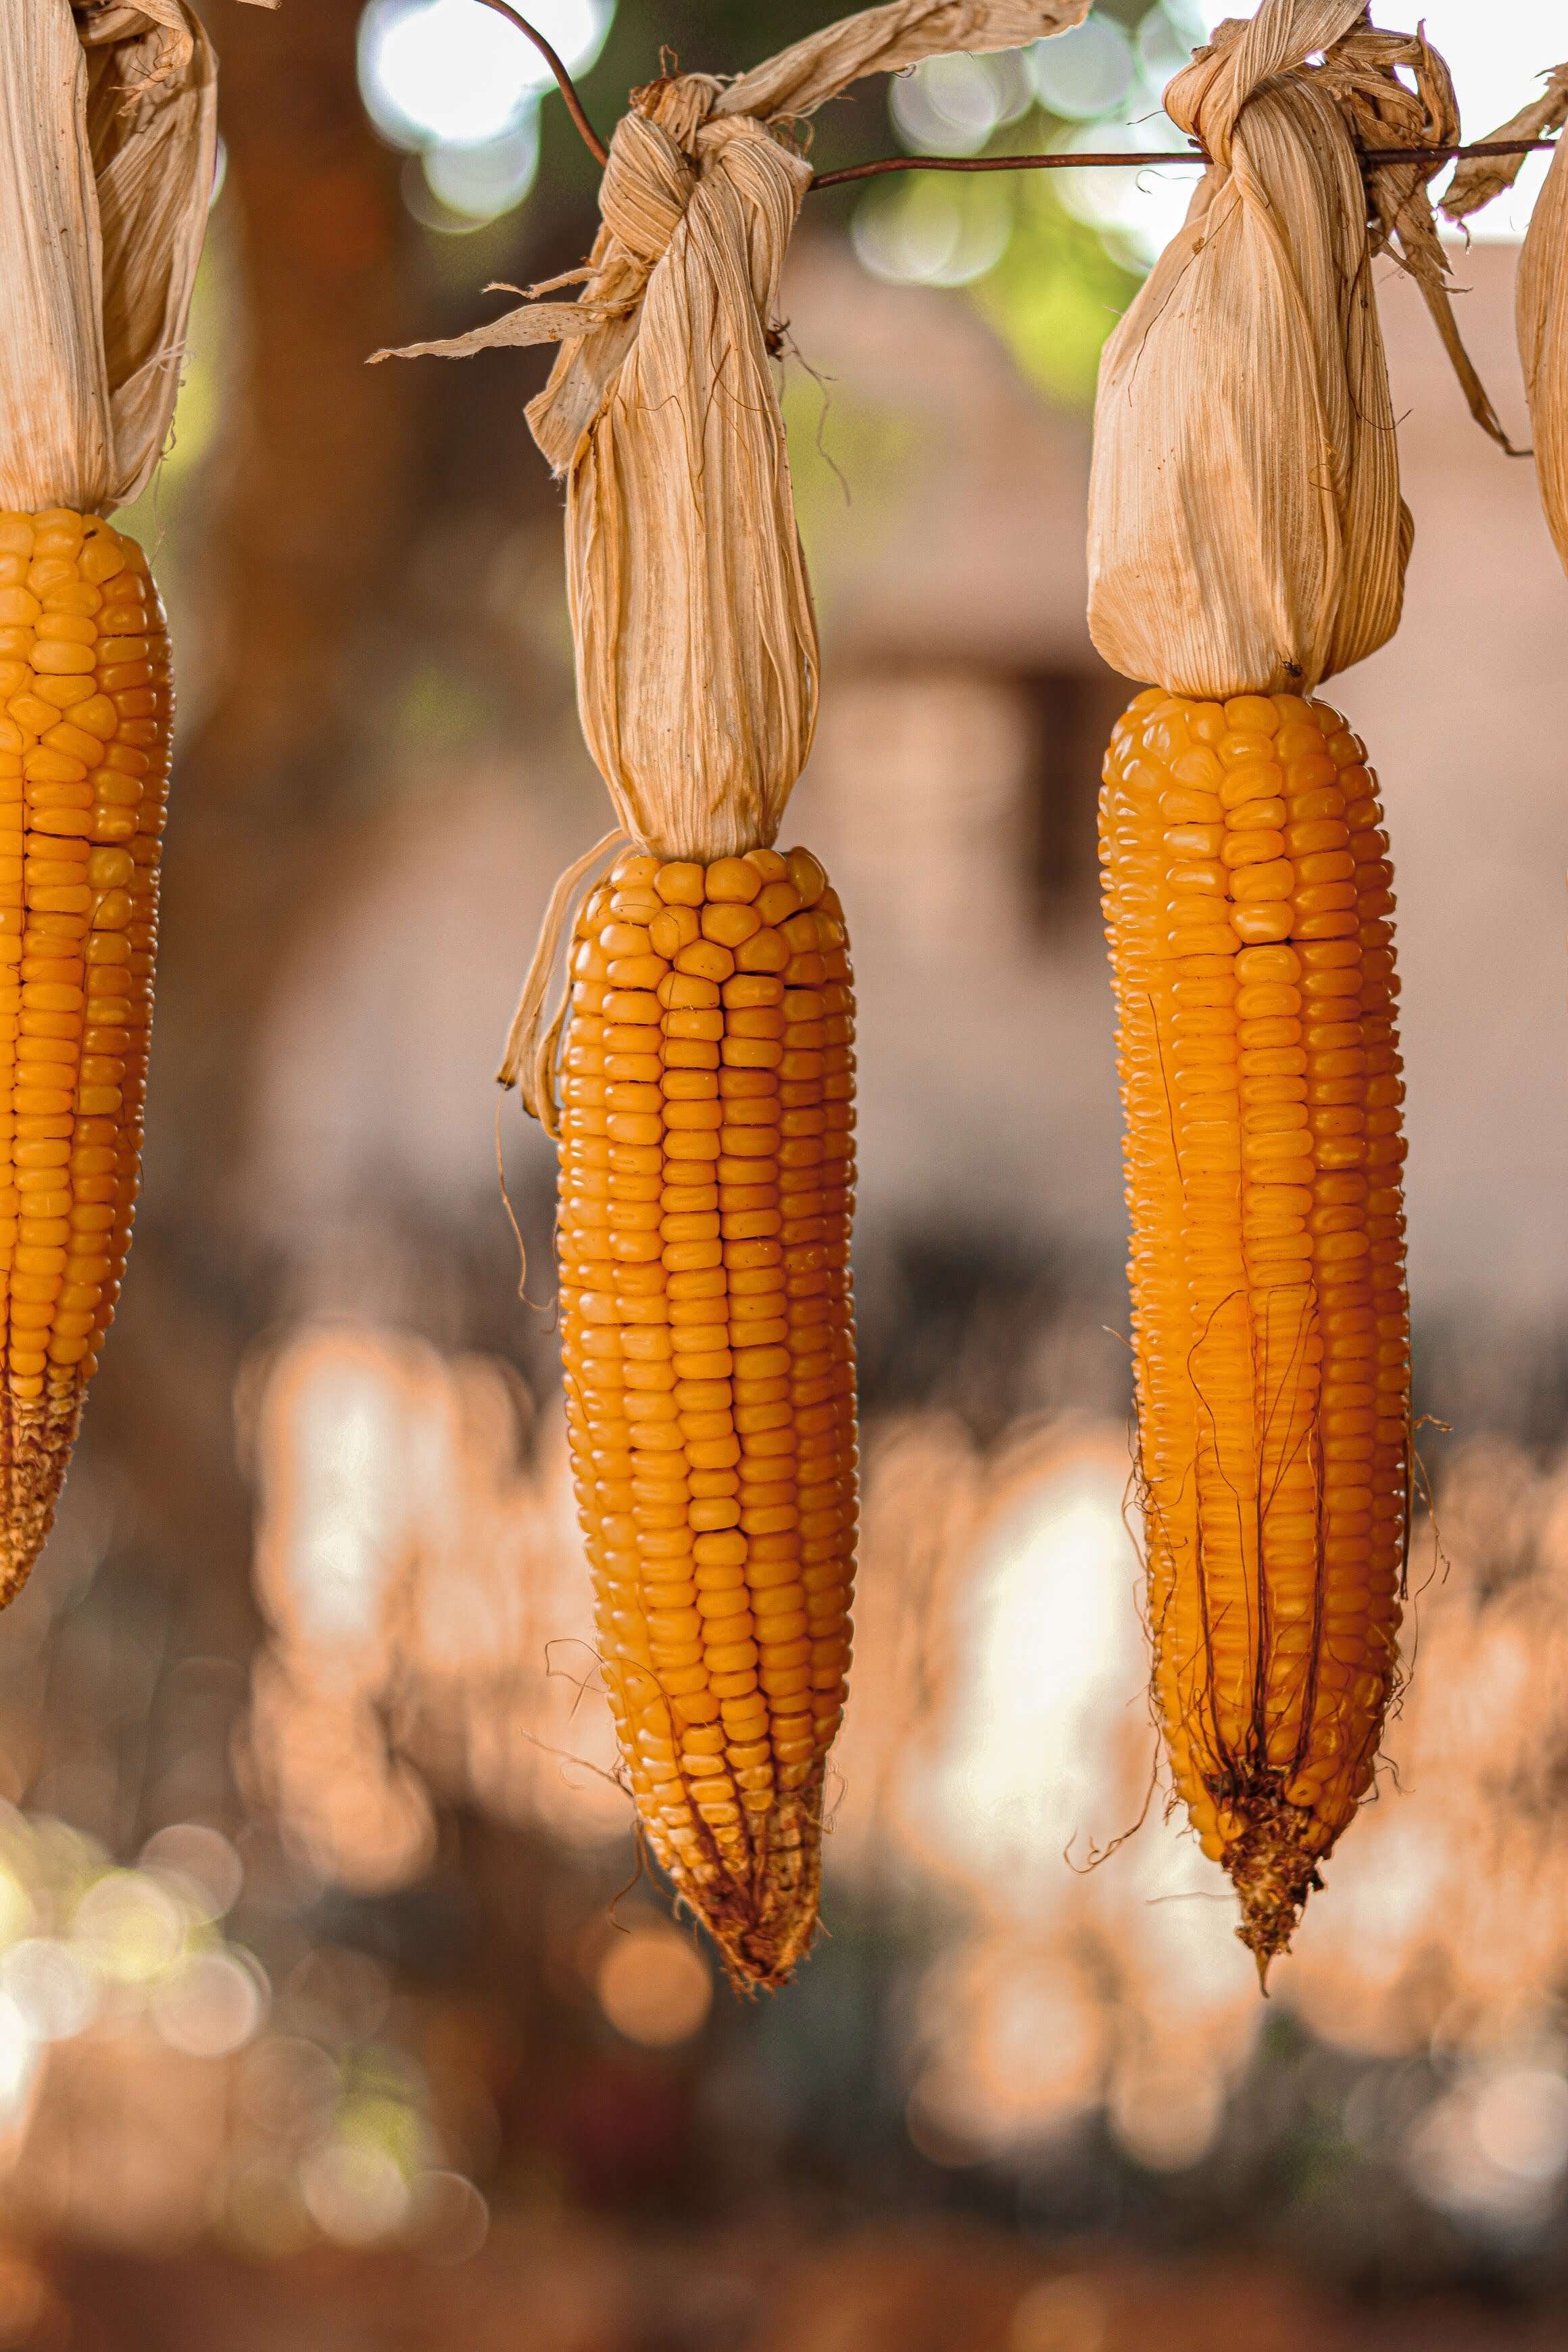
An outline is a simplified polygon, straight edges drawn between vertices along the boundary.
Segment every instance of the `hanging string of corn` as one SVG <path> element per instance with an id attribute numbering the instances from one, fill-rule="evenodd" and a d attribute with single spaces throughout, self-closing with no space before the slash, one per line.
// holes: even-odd
<path id="1" fill-rule="evenodd" d="M 1387 640 L 1397 625 L 1410 541 L 1370 263 L 1386 251 L 1417 278 L 1451 351 L 1458 351 L 1422 166 L 1363 169 L 1360 149 L 1449 142 L 1459 128 L 1447 68 L 1423 37 L 1371 29 L 1359 0 L 1267 0 L 1249 22 L 1228 21 L 1165 92 L 1167 111 L 1212 157 L 1187 216 L 1103 355 L 1090 504 L 1090 629 L 1100 651 L 1128 676 L 1159 681 L 1136 696 L 1111 738 L 1100 814 L 1105 908 L 1117 999 L 1153 1695 L 1174 1780 L 1206 1853 L 1230 1873 L 1260 1972 L 1287 1944 L 1320 1867 L 1371 1783 L 1396 1664 L 1410 1514 L 1411 1426 L 1392 875 L 1377 785 L 1360 740 L 1316 689 Z M 1479 421 L 1502 437 L 1468 362 L 1460 371 Z"/>
<path id="2" fill-rule="evenodd" d="M 562 878 L 502 1068 L 561 1144 L 560 1262 L 563 1374 L 580 1515 L 597 1596 L 600 1656 L 627 1774 L 652 1850 L 717 1940 L 738 1982 L 779 1985 L 811 1943 L 817 1912 L 825 1764 L 844 1708 L 858 1505 L 850 1220 L 854 1187 L 852 982 L 842 909 L 814 856 L 773 846 L 816 723 L 819 656 L 770 352 L 785 251 L 810 175 L 797 126 L 859 75 L 895 71 L 947 50 L 1011 47 L 1079 22 L 1088 0 L 899 0 L 828 27 L 738 80 L 671 75 L 637 92 L 613 139 L 599 196 L 603 225 L 576 303 L 533 301 L 435 351 L 454 357 L 497 345 L 563 341 L 563 352 L 528 417 L 540 446 L 567 486 L 567 566 L 583 727 L 631 845 L 586 897 L 572 928 L 571 986 L 560 1017 L 545 1019 L 548 978 L 574 895 L 619 833 Z"/>
<path id="3" fill-rule="evenodd" d="M 216 68 L 201 24 L 178 0 L 40 0 L 0 14 L 0 1601 L 19 1590 L 49 1528 L 91 1376 L 120 1293 L 138 1186 L 173 702 L 165 616 L 142 548 L 103 519 L 149 480 L 169 431 L 216 158 Z"/>

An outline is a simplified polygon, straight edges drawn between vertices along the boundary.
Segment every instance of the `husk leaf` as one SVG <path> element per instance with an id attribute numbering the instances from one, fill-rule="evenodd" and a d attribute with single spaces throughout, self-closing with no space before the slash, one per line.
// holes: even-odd
<path id="1" fill-rule="evenodd" d="M 1460 162 L 1438 206 L 1444 215 L 1458 224 L 1512 187 L 1528 156 L 1522 152 L 1510 155 L 1470 157 Z M 1481 143 L 1540 139 L 1559 131 L 1568 118 L 1568 67 L 1566 63 L 1549 72 L 1545 90 L 1487 136 Z"/>
<path id="2" fill-rule="evenodd" d="M 1424 38 L 1368 27 L 1361 0 L 1267 0 L 1251 20 L 1227 20 L 1164 94 L 1167 111 L 1212 157 L 1185 220 L 1109 343 L 1100 368 L 1089 515 L 1089 629 L 1100 652 L 1127 676 L 1203 698 L 1310 688 L 1382 646 L 1398 624 L 1412 524 L 1399 495 L 1394 425 L 1371 263 L 1386 251 L 1422 285 L 1479 420 L 1501 436 L 1452 327 L 1440 247 L 1420 164 L 1380 167 L 1363 176 L 1359 149 L 1455 142 L 1459 124 L 1447 68 Z"/>
<path id="3" fill-rule="evenodd" d="M 797 533 L 784 426 L 771 361 L 784 257 L 811 173 L 792 128 L 860 75 L 900 69 L 948 50 L 1011 47 L 1079 23 L 1089 0 L 895 0 L 826 28 L 732 82 L 698 74 L 667 78 L 637 92 L 614 135 L 599 198 L 603 223 L 580 300 L 528 305 L 453 341 L 410 348 L 458 358 L 486 348 L 557 341 L 563 346 L 546 388 L 527 410 L 536 441 L 567 486 L 567 563 L 583 728 L 628 835 L 662 856 L 709 859 L 772 842 L 812 741 L 820 663 L 811 597 Z M 532 1050 L 531 1040 L 514 1036 L 510 1062 Z"/>
<path id="4" fill-rule="evenodd" d="M 1540 496 L 1552 538 L 1563 564 L 1568 567 L 1568 167 L 1560 143 L 1531 216 L 1521 257 L 1516 288 L 1517 330 L 1531 417 Z"/>
<path id="5" fill-rule="evenodd" d="M 134 498 L 151 476 L 167 436 L 179 384 L 186 319 L 205 230 L 216 157 L 216 60 L 199 19 L 179 0 L 10 0 L 0 13 L 0 509 L 35 511 L 55 505 L 103 513 Z"/>
<path id="6" fill-rule="evenodd" d="M 1515 281 L 1517 333 L 1531 424 L 1539 489 L 1548 525 L 1564 567 L 1568 567 L 1568 166 L 1561 140 L 1530 218 Z M 1474 158 L 1459 166 L 1441 206 L 1449 218 L 1463 220 L 1512 185 L 1526 157 Z M 1497 140 L 1540 138 L 1562 130 L 1568 118 L 1568 63 L 1553 69 L 1542 94 L 1490 135 Z"/>

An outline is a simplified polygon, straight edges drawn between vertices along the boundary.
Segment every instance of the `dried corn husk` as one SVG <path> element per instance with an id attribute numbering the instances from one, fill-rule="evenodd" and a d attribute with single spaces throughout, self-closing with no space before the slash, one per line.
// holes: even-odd
<path id="1" fill-rule="evenodd" d="M 1560 146 L 1531 215 L 1520 262 L 1516 296 L 1517 329 L 1531 423 L 1539 489 L 1549 527 L 1562 560 L 1568 566 L 1568 169 Z"/>
<path id="2" fill-rule="evenodd" d="M 1125 674 L 1200 698 L 1310 688 L 1380 646 L 1397 626 L 1412 525 L 1399 495 L 1394 425 L 1370 265 L 1386 252 L 1415 276 L 1434 311 L 1479 421 L 1502 436 L 1458 341 L 1445 288 L 1445 265 L 1420 165 L 1377 167 L 1364 179 L 1358 149 L 1455 142 L 1459 125 L 1447 68 L 1424 38 L 1368 27 L 1361 0 L 1266 0 L 1251 21 L 1227 20 L 1164 94 L 1167 111 L 1212 157 L 1185 221 L 1105 350 L 1100 383 L 1090 503 L 1090 631 L 1100 653 Z"/>
<path id="3" fill-rule="evenodd" d="M 178 0 L 5 0 L 0 19 L 0 509 L 36 511 L 54 505 L 102 513 L 134 498 L 150 477 L 165 441 L 178 389 L 185 322 L 205 229 L 216 155 L 216 64 L 199 19 Z"/>
<path id="4" fill-rule="evenodd" d="M 1471 157 L 1460 162 L 1438 206 L 1443 215 L 1458 224 L 1513 186 L 1528 156 L 1522 152 L 1514 154 Z M 1517 113 L 1483 138 L 1482 144 L 1542 139 L 1560 130 L 1568 119 L 1568 67 L 1565 63 L 1543 76 L 1547 87 Z"/>
<path id="5" fill-rule="evenodd" d="M 769 352 L 785 249 L 811 176 L 795 126 L 860 75 L 898 70 L 938 53 L 1011 47 L 1079 23 L 1089 0 L 898 0 L 827 27 L 739 79 L 672 76 L 638 91 L 615 133 L 600 195 L 603 223 L 577 302 L 530 302 L 462 338 L 410 348 L 454 357 L 500 346 L 560 341 L 564 349 L 528 417 L 539 445 L 568 486 L 567 559 L 583 727 L 628 835 L 664 856 L 708 859 L 772 842 L 811 742 L 817 700 L 818 649 L 810 593 L 797 537 L 785 439 Z"/>
<path id="6" fill-rule="evenodd" d="M 1517 331 L 1530 410 L 1540 493 L 1549 527 L 1563 564 L 1568 567 L 1568 166 L 1561 141 L 1531 217 L 1520 261 L 1516 290 Z M 1441 207 L 1455 221 L 1463 220 L 1512 185 L 1525 159 L 1522 155 L 1473 159 L 1459 166 Z M 1568 64 L 1552 71 L 1542 94 L 1490 135 L 1495 140 L 1539 138 L 1562 130 L 1568 118 Z"/>

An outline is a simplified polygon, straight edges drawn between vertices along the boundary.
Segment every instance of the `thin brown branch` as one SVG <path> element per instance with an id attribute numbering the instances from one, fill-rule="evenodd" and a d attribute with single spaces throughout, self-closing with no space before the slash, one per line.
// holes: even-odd
<path id="1" fill-rule="evenodd" d="M 1364 165 L 1383 165 L 1415 160 L 1434 159 L 1434 163 L 1490 155 L 1521 154 L 1538 150 L 1553 150 L 1557 142 L 1554 138 L 1537 138 L 1528 140 L 1486 141 L 1436 147 L 1375 150 L 1362 151 L 1361 160 Z"/>
<path id="2" fill-rule="evenodd" d="M 816 175 L 811 191 L 902 172 L 929 171 L 972 173 L 1089 168 L 1125 168 L 1173 163 L 1207 164 L 1210 159 L 1194 142 L 1184 150 L 1079 152 L 1069 151 L 991 156 L 896 156 L 879 159 Z M 607 161 L 607 150 L 587 114 L 568 69 L 550 42 L 507 0 L 480 0 L 521 31 L 535 46 L 554 77 L 573 121 L 588 149 L 602 168 Z M 1367 167 L 1428 160 L 1435 171 L 1442 162 L 1481 156 L 1522 153 L 1556 145 L 1554 139 L 1493 141 L 1444 146 L 1365 150 L 1360 159 Z"/>
<path id="3" fill-rule="evenodd" d="M 970 157 L 899 156 L 885 158 L 819 174 L 812 182 L 812 191 L 893 173 L 912 171 L 988 172 L 1208 163 L 1208 155 L 1194 145 L 1184 150 L 1079 152 L 1063 150 L 1041 153 Z M 1474 156 L 1521 153 L 1556 146 L 1552 139 L 1484 142 L 1444 146 L 1363 151 L 1362 163 L 1375 166 L 1415 161 L 1430 161 L 1434 170 L 1443 162 Z"/>
<path id="4" fill-rule="evenodd" d="M 1134 167 L 1154 163 L 1206 163 L 1209 159 L 1203 151 L 1194 148 L 1155 151 L 1079 152 L 1070 151 L 973 157 L 892 156 L 816 175 L 809 192 L 894 173 L 926 170 L 978 173 L 1121 166 Z"/>
<path id="5" fill-rule="evenodd" d="M 607 162 L 607 150 L 588 116 L 564 63 L 549 41 L 506 0 L 480 0 L 480 4 L 489 7 L 508 20 L 533 44 L 553 74 L 573 121 L 589 152 L 602 168 Z"/>

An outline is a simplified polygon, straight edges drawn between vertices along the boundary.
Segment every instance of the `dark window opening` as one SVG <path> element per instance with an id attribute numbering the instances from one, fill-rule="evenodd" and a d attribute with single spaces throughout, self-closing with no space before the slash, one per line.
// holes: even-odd
<path id="1" fill-rule="evenodd" d="M 1128 682 L 1104 665 L 1092 661 L 1080 668 L 1026 673 L 1018 682 L 1030 713 L 1030 749 L 1024 792 L 1028 883 L 1034 919 L 1041 929 L 1058 932 L 1065 925 L 1099 920 L 1097 808 L 1102 761 L 1111 730 L 1132 693 Z"/>

